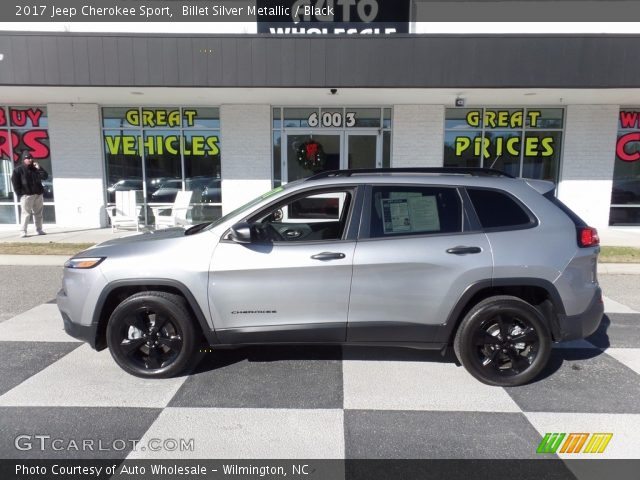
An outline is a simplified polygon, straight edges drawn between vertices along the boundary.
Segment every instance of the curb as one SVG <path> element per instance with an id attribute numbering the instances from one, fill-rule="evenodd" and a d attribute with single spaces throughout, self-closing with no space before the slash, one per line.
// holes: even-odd
<path id="1" fill-rule="evenodd" d="M 0 256 L 0 266 L 58 266 L 62 267 L 66 261 L 72 256 L 70 255 L 12 255 L 4 254 Z"/>
<path id="2" fill-rule="evenodd" d="M 640 275 L 640 263 L 598 263 L 598 274 L 611 274 L 634 275 Z"/>

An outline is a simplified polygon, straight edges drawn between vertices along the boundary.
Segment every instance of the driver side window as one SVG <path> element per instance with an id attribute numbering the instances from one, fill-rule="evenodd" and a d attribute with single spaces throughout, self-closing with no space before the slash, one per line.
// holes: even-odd
<path id="1" fill-rule="evenodd" d="M 306 241 L 339 240 L 343 238 L 352 196 L 352 192 L 345 190 L 340 190 L 297 196 L 289 201 L 262 212 L 256 217 L 252 225 L 258 240 L 266 242 L 295 242 Z"/>

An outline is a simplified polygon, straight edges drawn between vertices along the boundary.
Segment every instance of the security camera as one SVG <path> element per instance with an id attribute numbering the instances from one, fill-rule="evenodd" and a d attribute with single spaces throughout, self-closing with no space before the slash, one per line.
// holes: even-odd
<path id="1" fill-rule="evenodd" d="M 333 95 L 337 94 L 338 90 L 337 88 L 331 88 L 330 91 L 331 94 Z"/>
<path id="2" fill-rule="evenodd" d="M 458 96 L 455 100 L 455 106 L 458 107 L 464 107 L 466 102 L 465 98 L 459 97 Z"/>

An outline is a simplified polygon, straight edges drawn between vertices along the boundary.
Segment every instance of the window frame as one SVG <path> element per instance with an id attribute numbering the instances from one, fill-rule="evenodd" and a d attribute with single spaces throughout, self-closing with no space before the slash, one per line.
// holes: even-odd
<path id="1" fill-rule="evenodd" d="M 358 241 L 385 241 L 398 239 L 431 237 L 440 236 L 455 236 L 473 233 L 478 231 L 473 224 L 473 219 L 467 210 L 467 206 L 461 193 L 461 187 L 457 185 L 442 184 L 408 183 L 379 183 L 367 184 L 365 190 L 363 198 L 362 212 L 359 230 Z M 461 209 L 461 231 L 457 232 L 437 232 L 397 234 L 389 236 L 371 237 L 371 219 L 373 187 L 400 188 L 431 188 L 454 189 L 457 193 Z"/>
<path id="2" fill-rule="evenodd" d="M 539 220 L 535 214 L 526 206 L 527 205 L 509 191 L 498 188 L 479 186 L 466 186 L 463 188 L 465 197 L 468 199 L 469 210 L 473 222 L 481 232 L 489 233 L 524 230 L 528 229 L 535 228 L 539 225 Z M 530 223 L 512 226 L 489 227 L 487 228 L 483 227 L 472 200 L 468 192 L 469 189 L 476 190 L 486 190 L 496 192 L 505 195 L 514 201 L 525 213 L 529 217 Z"/>
<path id="3" fill-rule="evenodd" d="M 284 206 L 301 198 L 327 193 L 344 192 L 349 192 L 352 198 L 349 204 L 349 210 L 341 239 L 331 239 L 292 241 L 256 242 L 254 244 L 263 244 L 283 246 L 289 246 L 356 241 L 362 212 L 362 206 L 364 193 L 362 184 L 339 184 L 337 185 L 330 185 L 316 186 L 300 189 L 267 204 L 234 221 L 234 224 L 245 222 L 251 225 L 255 223 L 257 219 L 264 216 L 270 211 Z M 222 236 L 221 241 L 235 243 L 229 238 L 230 228 Z"/>

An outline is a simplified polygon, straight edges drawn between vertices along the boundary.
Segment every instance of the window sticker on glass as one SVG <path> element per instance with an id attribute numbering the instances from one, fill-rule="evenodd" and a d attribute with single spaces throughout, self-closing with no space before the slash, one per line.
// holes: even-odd
<path id="1" fill-rule="evenodd" d="M 423 196 L 417 195 L 413 192 L 403 192 L 404 198 L 400 198 L 400 195 L 391 195 L 397 198 L 382 199 L 382 208 L 384 228 L 384 234 L 421 232 L 436 231 L 440 230 L 440 226 L 436 201 L 435 196 Z"/>
<path id="2" fill-rule="evenodd" d="M 419 192 L 409 192 L 403 191 L 399 192 L 395 192 L 391 191 L 393 192 L 389 192 L 389 198 L 392 199 L 407 199 L 410 197 L 421 197 L 423 193 Z"/>
<path id="3" fill-rule="evenodd" d="M 382 199 L 383 208 L 384 234 L 391 233 L 410 232 L 411 230 L 407 199 Z"/>

